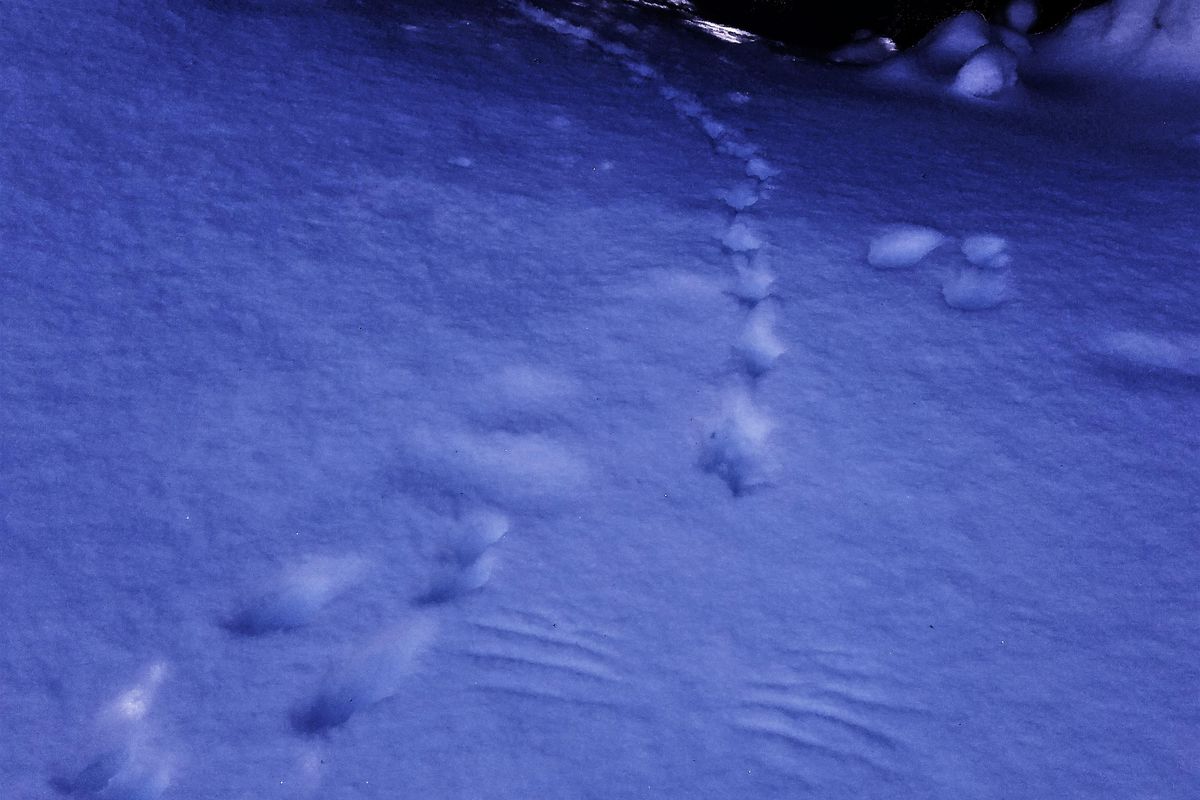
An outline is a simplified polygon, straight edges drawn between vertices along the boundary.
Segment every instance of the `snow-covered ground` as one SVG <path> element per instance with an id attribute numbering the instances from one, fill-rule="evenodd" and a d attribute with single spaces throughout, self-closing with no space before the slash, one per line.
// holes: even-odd
<path id="1" fill-rule="evenodd" d="M 1094 89 L 1034 73 L 987 101 L 907 71 L 812 64 L 720 30 L 676 25 L 646 9 L 539 3 L 12 3 L 0 7 L 0 378 L 0 797 L 193 798 L 1195 798 L 1199 785 L 1200 318 L 1200 106 L 1186 88 L 1129 83 Z"/>

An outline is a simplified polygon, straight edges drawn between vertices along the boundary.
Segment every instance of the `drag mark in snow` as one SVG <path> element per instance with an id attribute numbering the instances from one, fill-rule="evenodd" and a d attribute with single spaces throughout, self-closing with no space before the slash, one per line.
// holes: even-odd
<path id="1" fill-rule="evenodd" d="M 526 612 L 509 612 L 470 623 L 476 634 L 472 645 L 458 654 L 478 664 L 485 672 L 483 679 L 473 684 L 482 690 L 533 699 L 617 708 L 624 705 L 616 698 L 618 687 L 625 681 L 612 638 L 598 631 Z"/>
<path id="2" fill-rule="evenodd" d="M 775 332 L 775 308 L 765 303 L 773 293 L 775 280 L 765 257 L 769 239 L 749 214 L 767 195 L 772 181 L 779 173 L 735 127 L 715 116 L 697 96 L 674 85 L 626 44 L 605 39 L 591 29 L 574 24 L 523 1 L 516 4 L 519 11 L 534 23 L 597 47 L 620 62 L 640 80 L 652 82 L 680 116 L 696 125 L 718 153 L 736 159 L 746 178 L 719 195 L 732 214 L 726 226 L 716 237 L 728 255 L 737 279 L 732 293 L 745 313 L 743 332 L 730 346 L 735 365 L 722 409 L 700 434 L 698 467 L 721 478 L 736 498 L 768 483 L 769 461 L 766 452 L 766 437 L 773 425 L 757 407 L 754 396 L 758 382 L 772 370 L 787 349 Z M 726 96 L 739 107 L 750 103 L 753 98 L 741 91 Z"/>
<path id="3" fill-rule="evenodd" d="M 903 763 L 903 744 L 889 725 L 898 726 L 920 710 L 894 702 L 897 687 L 877 685 L 881 682 L 862 671 L 831 665 L 815 657 L 803 671 L 791 668 L 772 670 L 764 677 L 748 681 L 731 716 L 731 724 L 757 742 L 755 752 L 767 765 L 804 775 L 815 761 L 833 762 L 850 767 L 864 767 L 873 772 L 891 774 L 899 772 Z M 825 769 L 810 769 L 815 774 Z"/>

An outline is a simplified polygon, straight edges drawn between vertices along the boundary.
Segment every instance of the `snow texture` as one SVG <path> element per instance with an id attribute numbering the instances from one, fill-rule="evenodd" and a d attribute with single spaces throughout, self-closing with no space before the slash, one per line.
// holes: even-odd
<path id="1" fill-rule="evenodd" d="M 1140 67 L 1171 50 L 1185 62 L 1190 3 L 1117 3 L 1046 37 L 959 17 L 921 46 L 868 68 L 837 67 L 719 27 L 682 24 L 690 4 L 531 2 L 107 2 L 13 0 L 0 5 L 0 187 L 0 798 L 131 800 L 600 797 L 609 798 L 1194 798 L 1198 605 L 1200 306 L 1196 228 L 1196 85 L 1149 79 Z M 982 47 L 1015 53 L 1022 82 L 980 103 L 951 87 Z M 1058 39 L 1091 31 L 1073 46 L 1096 53 L 1104 86 L 1047 75 Z"/>

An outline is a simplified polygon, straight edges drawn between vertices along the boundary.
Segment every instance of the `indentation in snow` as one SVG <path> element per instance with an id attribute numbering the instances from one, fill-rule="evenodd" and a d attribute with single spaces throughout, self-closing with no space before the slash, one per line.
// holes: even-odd
<path id="1" fill-rule="evenodd" d="M 943 296 L 946 303 L 953 308 L 966 311 L 976 311 L 994 308 L 1002 303 L 1007 297 L 1007 278 L 1004 273 L 989 269 L 987 270 L 968 267 L 959 270 L 947 278 L 943 285 Z"/>

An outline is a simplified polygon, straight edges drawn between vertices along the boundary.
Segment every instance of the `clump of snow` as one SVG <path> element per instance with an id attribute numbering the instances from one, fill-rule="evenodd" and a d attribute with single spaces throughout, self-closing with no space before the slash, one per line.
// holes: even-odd
<path id="1" fill-rule="evenodd" d="M 898 51 L 895 43 L 891 38 L 872 36 L 868 33 L 865 38 L 858 39 L 832 52 L 829 57 L 832 62 L 839 63 L 862 65 L 877 64 L 893 56 Z"/>
<path id="2" fill-rule="evenodd" d="M 355 557 L 317 557 L 286 568 L 266 591 L 244 602 L 226 622 L 226 627 L 235 632 L 247 635 L 256 635 L 293 629 L 306 625 L 329 603 L 357 581 L 365 569 L 364 561 Z"/>
<path id="3" fill-rule="evenodd" d="M 1008 241 L 1003 237 L 991 234 L 979 234 L 966 237 L 961 244 L 961 249 L 968 262 L 976 266 L 998 269 L 1005 267 L 1011 262 L 1011 256 L 1007 253 Z"/>
<path id="4" fill-rule="evenodd" d="M 747 105 L 751 100 L 751 96 L 744 92 L 739 91 L 729 92 L 727 96 L 730 101 L 731 102 L 737 105 Z"/>
<path id="5" fill-rule="evenodd" d="M 329 672 L 317 690 L 309 699 L 294 710 L 291 721 L 298 732 L 319 733 L 344 724 L 356 713 L 392 696 L 399 690 L 402 681 L 416 669 L 420 657 L 433 642 L 437 628 L 434 617 L 422 613 L 411 615 L 399 625 L 383 634 L 345 664 Z"/>
<path id="6" fill-rule="evenodd" d="M 471 168 L 474 164 L 473 159 L 463 156 L 458 156 L 450 159 L 449 163 L 455 166 L 466 168 Z"/>
<path id="7" fill-rule="evenodd" d="M 774 332 L 775 316 L 774 309 L 770 303 L 760 302 L 749 314 L 744 328 L 734 348 L 748 375 L 753 378 L 758 378 L 772 369 L 778 359 L 787 350 Z"/>
<path id="8" fill-rule="evenodd" d="M 1140 331 L 1120 331 L 1106 335 L 1100 339 L 1097 349 L 1101 355 L 1107 356 L 1120 362 L 1127 367 L 1133 367 L 1151 371 L 1167 372 L 1190 377 L 1200 377 L 1200 336 L 1184 336 L 1171 338 L 1166 336 Z"/>
<path id="9" fill-rule="evenodd" d="M 721 415 L 707 432 L 701 445 L 700 467 L 705 471 L 715 475 L 724 481 L 734 496 L 741 496 L 769 484 L 769 467 L 765 450 L 767 439 L 774 426 L 771 420 L 758 409 L 749 395 L 742 391 L 735 391 L 726 398 L 725 407 Z"/>
<path id="10" fill-rule="evenodd" d="M 732 223 L 727 230 L 722 238 L 722 245 L 731 251 L 740 252 L 754 251 L 762 247 L 763 239 L 751 229 L 749 225 L 739 220 Z"/>
<path id="11" fill-rule="evenodd" d="M 1008 7 L 1005 14 L 1005 18 L 1009 27 L 1013 30 L 1023 33 L 1028 32 L 1033 25 L 1037 18 L 1037 6 L 1030 0 L 1015 0 Z"/>
<path id="12" fill-rule="evenodd" d="M 939 231 L 928 227 L 913 225 L 897 225 L 890 227 L 872 239 L 870 243 L 867 258 L 869 265 L 879 269 L 892 269 L 913 267 L 946 241 L 946 236 Z"/>
<path id="13" fill-rule="evenodd" d="M 991 97 L 1015 85 L 1017 81 L 1017 55 L 1002 44 L 989 44 L 975 52 L 957 73 L 952 88 L 960 94 L 982 98 Z"/>
<path id="14" fill-rule="evenodd" d="M 943 285 L 943 296 L 947 305 L 958 310 L 971 311 L 987 310 L 997 307 L 1007 298 L 1008 287 L 1006 274 L 1000 272 L 969 267 L 960 270 L 946 279 Z"/>
<path id="15" fill-rule="evenodd" d="M 936 74 L 952 74 L 958 71 L 972 54 L 989 43 L 991 39 L 991 29 L 987 22 L 978 12 L 965 11 L 937 25 L 916 47 L 918 61 L 927 70 Z"/>

